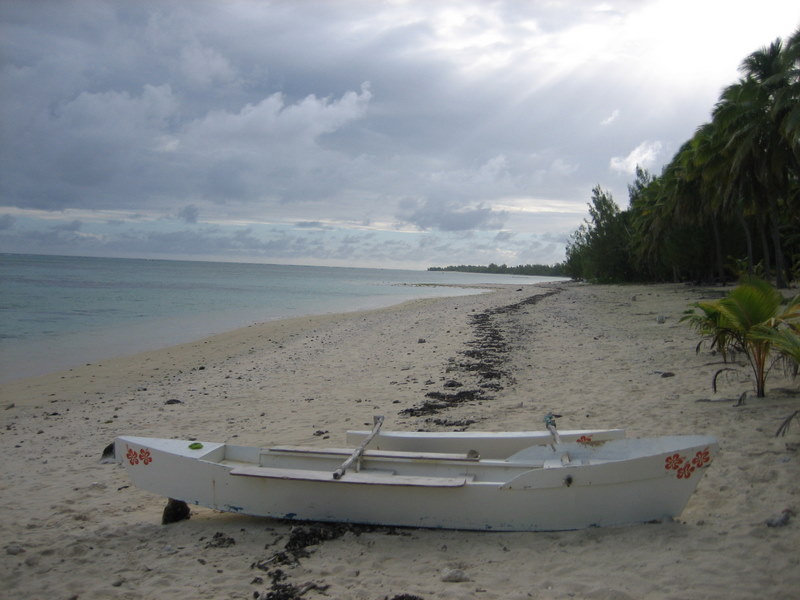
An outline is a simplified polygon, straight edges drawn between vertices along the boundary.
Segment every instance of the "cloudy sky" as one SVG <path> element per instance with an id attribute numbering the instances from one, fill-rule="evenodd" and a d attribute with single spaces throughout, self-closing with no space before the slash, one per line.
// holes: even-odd
<path id="1" fill-rule="evenodd" d="M 117 0 L 0 0 L 0 252 L 253 261 L 273 263 L 424 268 L 431 265 L 556 263 L 564 259 L 565 240 L 583 221 L 593 185 L 601 184 L 623 208 L 636 163 L 657 173 L 709 114 L 722 88 L 736 80 L 743 57 L 778 37 L 787 38 L 800 23 L 798 0 L 393 0 Z"/>

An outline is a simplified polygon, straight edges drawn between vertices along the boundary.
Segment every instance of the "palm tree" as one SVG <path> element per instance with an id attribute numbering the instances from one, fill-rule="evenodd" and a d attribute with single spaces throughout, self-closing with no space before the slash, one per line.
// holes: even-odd
<path id="1" fill-rule="evenodd" d="M 795 160 L 795 170 L 800 162 L 800 28 L 798 28 L 785 44 L 782 56 L 782 63 L 783 72 L 771 79 L 770 84 L 777 84 L 773 106 L 772 118 L 778 123 L 780 132 L 793 152 Z"/>
<path id="2" fill-rule="evenodd" d="M 782 310 L 783 298 L 780 292 L 763 280 L 752 278 L 746 280 L 722 299 L 714 301 L 702 301 L 693 304 L 694 309 L 689 309 L 681 320 L 687 322 L 705 338 L 711 340 L 711 347 L 721 352 L 724 360 L 734 353 L 744 354 L 753 372 L 757 397 L 764 397 L 766 379 L 774 363 L 768 362 L 775 343 L 781 344 L 774 349 L 790 348 L 797 342 L 796 337 L 800 336 L 800 297 L 796 298 L 786 310 Z M 785 336 L 786 345 L 779 340 Z"/>
<path id="3" fill-rule="evenodd" d="M 664 225 L 666 221 L 663 216 L 660 188 L 663 179 L 655 177 L 637 165 L 635 182 L 628 186 L 631 218 L 631 251 L 637 267 L 642 272 L 647 274 L 651 279 L 658 280 L 661 275 L 659 260 L 659 250 L 663 247 Z"/>
<path id="4" fill-rule="evenodd" d="M 702 200 L 699 213 L 705 223 L 710 224 L 714 238 L 714 246 L 718 276 L 721 281 L 724 277 L 723 254 L 720 232 L 720 225 L 731 202 L 737 197 L 730 190 L 718 184 L 726 168 L 726 158 L 722 150 L 724 143 L 718 126 L 712 122 L 703 125 L 697 129 L 691 141 L 691 170 L 698 181 L 699 190 Z M 745 236 L 751 248 L 749 229 L 745 228 Z M 752 250 L 748 254 L 752 265 Z M 735 209 L 740 210 L 740 205 L 736 203 Z"/>
<path id="5" fill-rule="evenodd" d="M 705 277 L 713 273 L 720 279 L 724 279 L 723 252 L 720 229 L 725 217 L 725 193 L 719 182 L 727 175 L 720 137 L 713 123 L 707 123 L 699 128 L 693 137 L 683 145 L 664 170 L 656 185 L 638 185 L 631 195 L 631 206 L 634 211 L 633 219 L 637 253 L 641 260 L 647 256 L 652 261 L 668 261 L 676 276 L 679 270 L 692 269 L 698 276 L 696 256 L 714 256 L 714 261 L 706 261 L 707 271 L 701 274 Z"/>
<path id="6" fill-rule="evenodd" d="M 784 97 L 790 87 L 791 79 L 782 42 L 778 39 L 770 45 L 751 54 L 743 62 L 740 68 L 745 76 L 724 91 L 713 113 L 713 117 L 727 139 L 725 150 L 730 158 L 730 183 L 741 189 L 752 189 L 753 195 L 749 200 L 758 213 L 765 214 L 772 244 L 778 287 L 786 287 L 784 258 L 781 243 L 780 227 L 783 214 L 781 207 L 790 184 L 789 178 L 797 159 L 781 130 L 782 113 L 776 115 L 775 98 Z"/>
<path id="7" fill-rule="evenodd" d="M 644 272 L 654 279 L 694 277 L 707 277 L 713 270 L 722 275 L 724 258 L 738 260 L 746 250 L 748 274 L 752 276 L 761 264 L 767 277 L 774 275 L 778 288 L 786 287 L 787 279 L 800 278 L 800 32 L 799 28 L 784 44 L 780 39 L 748 56 L 739 67 L 743 77 L 723 91 L 713 112 L 712 121 L 699 127 L 692 138 L 684 144 L 657 178 L 637 169 L 635 184 L 629 187 L 630 210 L 615 216 L 614 220 L 629 228 L 630 250 L 640 273 Z M 569 255 L 577 265 L 578 251 L 588 248 L 592 229 L 584 227 Z M 584 252 L 579 256 L 588 259 L 592 253 Z M 733 228 L 741 228 L 737 236 Z"/>

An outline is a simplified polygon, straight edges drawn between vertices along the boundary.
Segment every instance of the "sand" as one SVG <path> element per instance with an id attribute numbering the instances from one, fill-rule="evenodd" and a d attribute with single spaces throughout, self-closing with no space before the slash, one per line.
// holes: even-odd
<path id="1" fill-rule="evenodd" d="M 675 285 L 610 287 L 573 284 L 503 287 L 478 296 L 416 301 L 382 310 L 265 323 L 193 343 L 6 384 L 0 387 L 0 491 L 0 596 L 19 599 L 228 598 L 281 597 L 271 579 L 304 590 L 303 598 L 381 600 L 385 598 L 460 599 L 790 598 L 800 591 L 800 422 L 784 438 L 773 435 L 783 419 L 799 407 L 798 381 L 776 371 L 768 381 L 768 398 L 736 402 L 752 385 L 745 370 L 725 374 L 715 395 L 710 381 L 721 360 L 705 349 L 695 354 L 696 335 L 678 319 L 689 303 L 719 291 Z M 561 413 L 560 428 L 624 427 L 632 437 L 668 434 L 712 434 L 722 449 L 679 519 L 674 522 L 554 533 L 493 533 L 409 529 L 328 527 L 318 530 L 332 537 L 307 547 L 297 562 L 279 566 L 269 561 L 298 535 L 316 531 L 303 524 L 228 514 L 192 506 L 192 519 L 164 526 L 160 522 L 165 499 L 130 487 L 122 467 L 98 462 L 102 449 L 120 433 L 269 445 L 282 443 L 342 446 L 346 428 L 368 428 L 375 414 L 386 415 L 385 429 L 470 430 L 539 429 L 547 411 Z M 445 392 L 451 379 L 485 395 L 430 414 L 419 414 L 429 392 Z M 780 516 L 785 508 L 799 513 L 784 527 L 768 527 L 765 522 Z M 481 360 L 485 378 L 462 365 Z M 463 352 L 484 348 L 483 355 L 471 360 Z"/>

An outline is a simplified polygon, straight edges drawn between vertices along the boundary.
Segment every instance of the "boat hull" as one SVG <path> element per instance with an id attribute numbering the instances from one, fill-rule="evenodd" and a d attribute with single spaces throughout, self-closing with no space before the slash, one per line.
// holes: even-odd
<path id="1" fill-rule="evenodd" d="M 636 458 L 621 460 L 596 459 L 600 450 L 577 444 L 562 444 L 557 454 L 545 447 L 533 447 L 505 460 L 405 460 L 397 456 L 366 458 L 360 472 L 348 472 L 339 480 L 325 478 L 341 458 L 300 453 L 290 456 L 263 449 L 202 442 L 202 449 L 189 449 L 196 442 L 124 436 L 116 440 L 116 454 L 136 486 L 166 497 L 222 511 L 285 519 L 470 530 L 517 531 L 553 531 L 671 519 L 682 512 L 717 447 L 713 438 L 687 435 L 681 443 L 664 445 L 664 449 Z M 688 476 L 679 478 L 669 459 L 685 464 L 699 456 L 708 458 Z M 552 457 L 571 455 L 577 460 L 566 464 Z M 628 442 L 623 439 L 605 446 Z"/>

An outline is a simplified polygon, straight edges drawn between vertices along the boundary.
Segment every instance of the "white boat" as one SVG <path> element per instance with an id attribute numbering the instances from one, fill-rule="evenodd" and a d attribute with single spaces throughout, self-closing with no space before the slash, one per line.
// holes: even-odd
<path id="1" fill-rule="evenodd" d="M 502 458 L 484 458 L 472 453 L 386 450 L 367 448 L 369 440 L 359 448 L 323 448 L 284 446 L 261 448 L 211 442 L 122 436 L 115 440 L 115 454 L 137 487 L 170 498 L 223 511 L 285 519 L 470 530 L 517 531 L 573 530 L 592 526 L 609 526 L 669 519 L 680 514 L 717 451 L 716 439 L 706 436 L 678 436 L 647 439 L 618 439 L 599 444 L 569 443 L 534 445 Z"/>
<path id="2" fill-rule="evenodd" d="M 554 438 L 550 431 L 528 431 L 494 432 L 478 431 L 444 432 L 388 431 L 381 430 L 367 445 L 368 449 L 380 450 L 424 452 L 466 453 L 472 450 L 478 453 L 481 458 L 505 458 L 518 451 L 534 445 L 553 444 Z M 599 443 L 625 437 L 625 429 L 599 429 L 595 430 L 558 430 L 560 442 Z M 370 431 L 362 430 L 346 431 L 346 441 L 348 445 L 357 446 L 370 435 Z"/>

